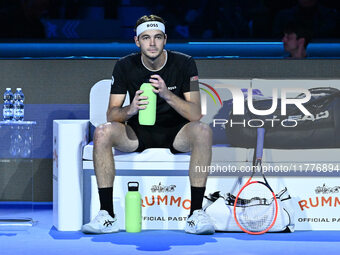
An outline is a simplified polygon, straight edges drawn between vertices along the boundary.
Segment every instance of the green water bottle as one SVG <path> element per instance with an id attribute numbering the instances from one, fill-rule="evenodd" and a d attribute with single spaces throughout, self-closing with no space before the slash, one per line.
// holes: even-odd
<path id="1" fill-rule="evenodd" d="M 156 108 L 157 98 L 156 94 L 152 91 L 155 88 L 149 83 L 143 83 L 139 89 L 145 91 L 140 95 L 142 96 L 146 96 L 148 97 L 147 102 L 148 100 L 148 104 L 146 105 L 146 109 L 139 110 L 139 124 L 142 125 L 147 125 L 151 126 L 155 124 L 156 118 Z"/>
<path id="2" fill-rule="evenodd" d="M 142 220 L 142 216 L 141 212 L 142 208 L 141 200 L 141 196 L 138 190 L 139 186 L 139 182 L 128 182 L 128 191 L 125 197 L 125 226 L 126 232 L 134 233 L 142 231 L 141 230 Z"/>

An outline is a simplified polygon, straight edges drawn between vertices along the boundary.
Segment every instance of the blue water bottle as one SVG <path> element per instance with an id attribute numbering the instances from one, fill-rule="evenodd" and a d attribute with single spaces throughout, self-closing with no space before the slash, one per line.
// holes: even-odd
<path id="1" fill-rule="evenodd" d="M 19 121 L 23 121 L 24 119 L 24 95 L 21 88 L 17 88 L 15 93 L 14 96 L 14 120 Z"/>
<path id="2" fill-rule="evenodd" d="M 13 93 L 11 92 L 11 88 L 6 88 L 6 90 L 3 97 L 4 102 L 3 107 L 3 119 L 6 121 L 11 121 L 13 118 L 14 111 L 13 108 Z"/>

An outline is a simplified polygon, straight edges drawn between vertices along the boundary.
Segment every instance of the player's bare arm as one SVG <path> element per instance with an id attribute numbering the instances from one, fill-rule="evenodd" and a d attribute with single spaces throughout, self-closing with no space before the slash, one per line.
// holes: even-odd
<path id="1" fill-rule="evenodd" d="M 107 112 L 107 120 L 108 122 L 112 122 L 114 121 L 123 123 L 129 119 L 133 116 L 137 114 L 140 109 L 145 109 L 145 105 L 149 103 L 146 101 L 142 101 L 140 100 L 145 100 L 148 98 L 144 96 L 139 95 L 143 93 L 143 90 L 137 90 L 133 100 L 131 104 L 127 106 L 123 107 L 122 106 L 125 99 L 126 94 L 111 94 L 110 97 L 109 104 Z"/>
<path id="2" fill-rule="evenodd" d="M 190 121 L 196 121 L 200 120 L 202 116 L 201 111 L 200 96 L 199 91 L 188 92 L 184 93 L 185 100 L 177 96 L 173 92 L 169 91 L 163 79 L 158 75 L 152 75 L 150 80 L 149 80 L 153 87 L 154 87 L 153 91 L 158 94 L 162 98 L 182 116 Z"/>

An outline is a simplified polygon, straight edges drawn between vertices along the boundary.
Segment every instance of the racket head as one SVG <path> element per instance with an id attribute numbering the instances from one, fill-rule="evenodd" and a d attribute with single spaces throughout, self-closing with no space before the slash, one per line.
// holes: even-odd
<path id="1" fill-rule="evenodd" d="M 237 195 L 235 199 L 233 210 L 235 220 L 240 229 L 245 232 L 249 234 L 257 235 L 265 233 L 271 229 L 274 225 L 276 221 L 278 212 L 278 203 L 275 195 L 271 188 L 266 183 L 259 181 L 252 181 L 246 183 L 240 190 Z"/>

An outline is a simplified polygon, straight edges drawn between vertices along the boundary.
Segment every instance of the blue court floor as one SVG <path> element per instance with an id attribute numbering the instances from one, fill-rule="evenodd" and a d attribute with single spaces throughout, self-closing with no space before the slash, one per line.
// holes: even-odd
<path id="1" fill-rule="evenodd" d="M 0 229 L 0 255 L 43 254 L 56 254 L 60 255 L 65 254 L 77 255 L 94 254 L 164 254 L 220 254 L 227 255 L 242 254 L 246 255 L 255 254 L 301 254 L 305 255 L 318 254 L 323 255 L 340 254 L 340 231 L 300 231 L 293 233 L 271 233 L 258 236 L 254 236 L 242 233 L 219 233 L 209 236 L 199 236 L 187 234 L 183 231 L 143 231 L 140 233 L 130 233 L 122 232 L 113 234 L 101 235 L 86 235 L 80 232 L 60 232 L 55 229 L 52 224 L 52 204 L 43 204 L 45 205 L 35 207 L 33 214 L 36 224 L 32 227 L 27 227 L 20 229 Z"/>

